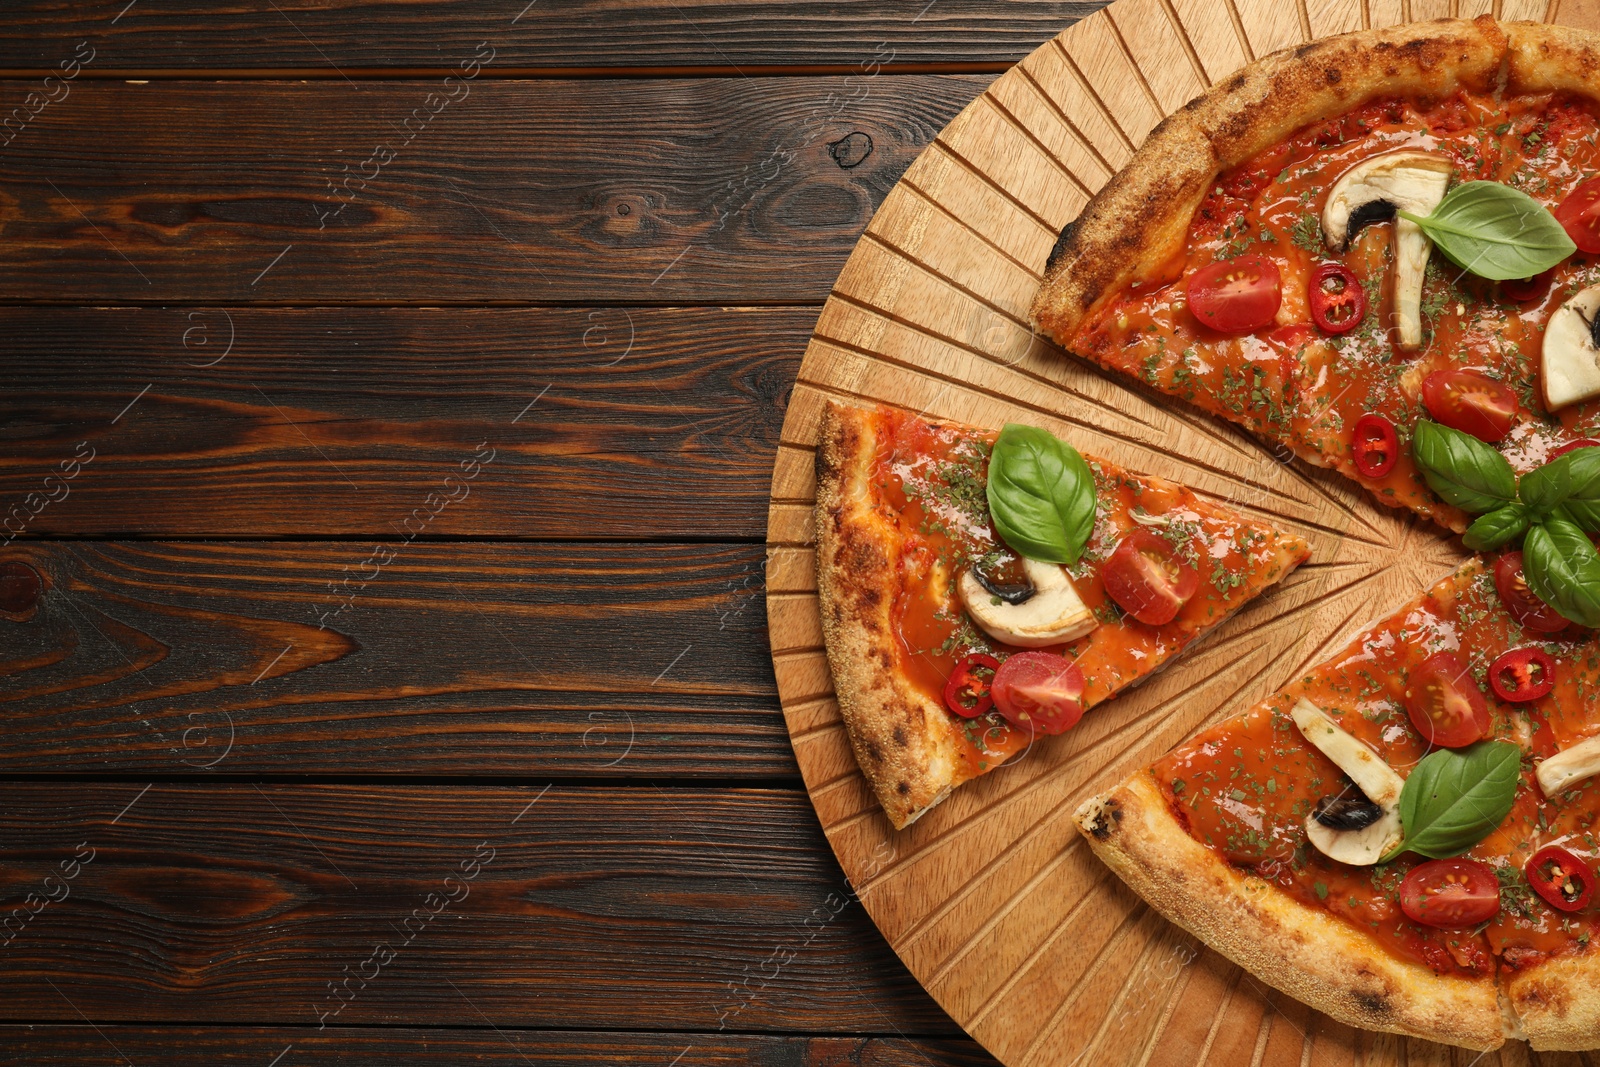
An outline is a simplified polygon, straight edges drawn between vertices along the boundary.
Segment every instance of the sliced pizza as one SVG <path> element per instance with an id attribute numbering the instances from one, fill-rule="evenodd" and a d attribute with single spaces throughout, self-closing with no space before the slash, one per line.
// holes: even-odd
<path id="1" fill-rule="evenodd" d="M 1343 1022 L 1483 1050 L 1523 1036 L 1538 1050 L 1600 1047 L 1600 911 L 1592 902 L 1600 830 L 1600 722 L 1592 712 L 1600 677 L 1600 644 L 1593 631 L 1573 627 L 1528 590 L 1518 551 L 1491 563 L 1476 559 L 1260 705 L 1195 737 L 1077 812 L 1077 822 L 1098 855 L 1162 913 L 1265 981 Z"/>
<path id="2" fill-rule="evenodd" d="M 1483 19 L 1441 20 L 1331 37 L 1254 62 L 1167 119 L 1061 234 L 1032 311 L 1039 330 L 1068 350 L 1286 445 L 1313 464 L 1336 468 L 1391 505 L 1410 508 L 1460 533 L 1473 513 L 1439 486 L 1415 455 L 1416 429 L 1424 421 L 1452 427 L 1494 447 L 1521 473 L 1533 469 L 1562 448 L 1600 431 L 1600 102 L 1600 37 L 1559 27 Z"/>
<path id="3" fill-rule="evenodd" d="M 960 785 L 993 769 L 1027 748 L 1038 734 L 1057 734 L 1076 724 L 1085 711 L 1144 679 L 1308 558 L 1304 539 L 1234 513 L 1172 482 L 1084 456 L 1043 429 L 1013 424 L 998 432 L 930 420 L 895 408 L 830 404 L 823 415 L 817 458 L 818 585 L 825 641 L 842 716 L 859 764 L 895 828 L 907 826 Z"/>

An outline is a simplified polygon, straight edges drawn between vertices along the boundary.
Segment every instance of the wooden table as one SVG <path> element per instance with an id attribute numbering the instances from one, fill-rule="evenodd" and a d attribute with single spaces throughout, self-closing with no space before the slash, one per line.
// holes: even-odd
<path id="1" fill-rule="evenodd" d="M 992 1063 L 918 987 L 853 900 L 802 788 L 775 695 L 763 614 L 763 536 L 778 427 L 818 308 L 874 209 L 921 148 L 996 75 L 1096 4 L 979 0 L 804 2 L 281 0 L 214 13 L 166 0 L 62 6 L 22 0 L 0 22 L 0 390 L 0 709 L 0 911 L 0 1064 L 148 1064 L 172 1055 L 209 1064 Z"/>

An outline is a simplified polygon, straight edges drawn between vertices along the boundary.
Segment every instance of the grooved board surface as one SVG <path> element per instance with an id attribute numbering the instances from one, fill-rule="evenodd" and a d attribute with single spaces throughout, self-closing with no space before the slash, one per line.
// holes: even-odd
<path id="1" fill-rule="evenodd" d="M 842 272 L 802 362 L 773 476 L 768 584 L 797 605 L 771 624 L 779 691 L 807 787 L 836 855 L 888 941 L 947 1012 L 1009 1067 L 1079 1064 L 1351 1065 L 1576 1063 L 1575 1058 L 1532 1054 L 1519 1042 L 1488 1056 L 1347 1028 L 1266 987 L 1151 911 L 1092 855 L 1069 820 L 1072 810 L 1206 725 L 1240 712 L 1453 569 L 1465 554 L 1448 535 L 1377 503 L 1338 476 L 1279 458 L 1241 431 L 1074 359 L 1031 335 L 1027 310 L 1055 236 L 1164 115 L 1253 58 L 1324 35 L 1411 19 L 1486 13 L 1600 27 L 1595 3 L 1516 0 L 1118 0 L 1039 48 L 949 123 L 889 194 Z M 886 402 L 928 415 L 995 427 L 1013 419 L 1040 423 L 1086 450 L 1137 470 L 1169 476 L 1308 537 L 1313 561 L 1242 612 L 1179 662 L 1007 767 L 964 787 L 903 833 L 891 830 L 855 765 L 836 707 L 815 613 L 812 470 L 819 410 L 828 397 Z"/>

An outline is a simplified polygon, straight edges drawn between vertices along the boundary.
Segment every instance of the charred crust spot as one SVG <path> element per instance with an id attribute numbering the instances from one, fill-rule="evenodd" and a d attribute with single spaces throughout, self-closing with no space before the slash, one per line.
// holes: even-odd
<path id="1" fill-rule="evenodd" d="M 1339 84 L 1342 79 L 1342 74 L 1337 68 L 1329 67 L 1324 71 L 1324 77 L 1327 84 L 1331 86 Z"/>
<path id="2" fill-rule="evenodd" d="M 1247 82 L 1246 74 L 1240 73 L 1230 79 L 1225 83 L 1224 90 L 1231 93 L 1238 92 L 1243 89 Z"/>
<path id="3" fill-rule="evenodd" d="M 1046 274 L 1054 270 L 1059 260 L 1063 258 L 1078 229 L 1079 220 L 1075 219 L 1063 227 L 1046 261 Z"/>
<path id="4" fill-rule="evenodd" d="M 1119 804 L 1115 799 L 1107 801 L 1101 808 L 1089 830 L 1097 841 L 1106 841 L 1110 837 L 1115 825 L 1122 821 L 1123 813 Z"/>
<path id="5" fill-rule="evenodd" d="M 892 736 L 895 743 L 902 747 L 906 746 L 908 742 L 903 727 L 897 723 L 892 732 Z"/>
<path id="6" fill-rule="evenodd" d="M 875 742 L 869 739 L 866 742 L 864 747 L 869 758 L 876 764 L 881 764 L 883 761 L 883 756 L 881 751 Z"/>
<path id="7" fill-rule="evenodd" d="M 903 796 L 910 794 L 910 786 L 906 781 L 902 780 L 897 783 L 895 788 L 898 793 Z"/>
<path id="8" fill-rule="evenodd" d="M 1358 991 L 1353 993 L 1353 999 L 1363 1015 L 1373 1018 L 1387 1018 L 1390 1014 L 1391 1010 L 1386 996 L 1380 993 L 1365 991 Z"/>

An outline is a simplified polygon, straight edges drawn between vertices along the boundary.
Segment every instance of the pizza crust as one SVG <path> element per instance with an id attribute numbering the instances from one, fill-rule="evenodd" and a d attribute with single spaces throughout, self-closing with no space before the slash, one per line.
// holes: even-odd
<path id="1" fill-rule="evenodd" d="M 1244 162 L 1308 124 L 1340 115 L 1383 95 L 1447 96 L 1461 89 L 1489 90 L 1500 85 L 1506 65 L 1508 32 L 1518 33 L 1523 76 L 1554 78 L 1563 60 L 1582 50 L 1595 60 L 1582 35 L 1524 24 L 1502 24 L 1487 16 L 1474 20 L 1437 20 L 1334 36 L 1264 57 L 1201 95 L 1160 123 L 1126 165 L 1093 197 L 1075 222 L 1067 224 L 1047 262 L 1045 279 L 1032 307 L 1033 320 L 1045 334 L 1064 348 L 1102 300 L 1136 282 L 1163 278 L 1185 241 L 1193 214 L 1220 171 Z"/>
<path id="2" fill-rule="evenodd" d="M 1504 983 L 1509 1006 L 1519 1019 L 1524 1036 L 1535 1050 L 1580 1051 L 1593 1049 L 1600 1045 L 1600 949 L 1591 947 L 1586 953 L 1557 957 L 1507 976 Z"/>
<path id="3" fill-rule="evenodd" d="M 1509 1028 L 1502 1015 L 1495 978 L 1472 979 L 1434 974 L 1430 969 L 1398 959 L 1354 927 L 1325 912 L 1302 905 L 1263 880 L 1238 871 L 1189 835 L 1170 811 L 1157 783 L 1143 770 L 1109 794 L 1089 800 L 1076 812 L 1075 821 L 1101 859 L 1159 912 L 1262 980 L 1333 1018 L 1353 1026 L 1408 1035 L 1474 1049 L 1494 1049 L 1503 1044 Z"/>
<path id="4" fill-rule="evenodd" d="M 816 463 L 817 485 L 818 591 L 824 637 L 840 709 L 857 761 L 896 830 L 912 823 L 967 778 L 947 712 L 907 683 L 896 669 L 897 650 L 892 621 L 901 539 L 897 527 L 874 512 L 868 480 L 877 448 L 876 423 L 866 410 L 830 402 L 823 412 Z"/>

